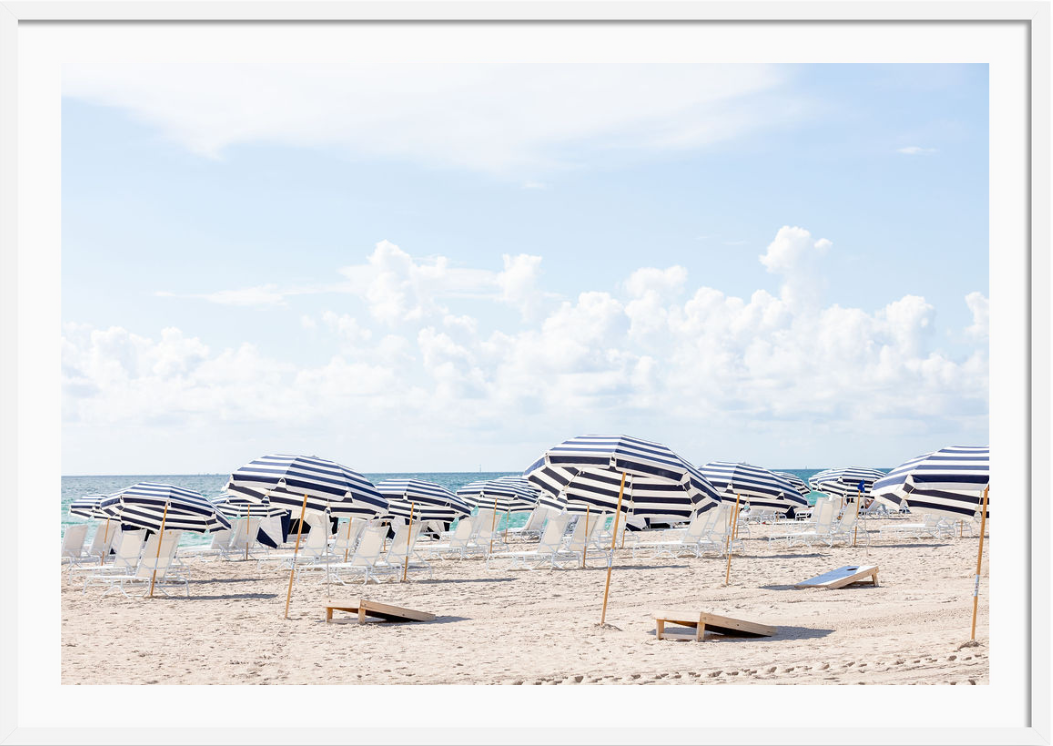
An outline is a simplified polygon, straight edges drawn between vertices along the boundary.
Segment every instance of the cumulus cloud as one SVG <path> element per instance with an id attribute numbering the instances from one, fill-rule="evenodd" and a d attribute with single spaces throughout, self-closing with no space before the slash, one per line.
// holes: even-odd
<path id="1" fill-rule="evenodd" d="M 760 289 L 744 299 L 694 282 L 685 267 L 641 267 L 611 289 L 589 291 L 556 304 L 520 328 L 483 332 L 477 318 L 444 310 L 442 299 L 455 294 L 481 294 L 495 302 L 523 306 L 539 289 L 538 257 L 505 257 L 502 271 L 456 268 L 443 258 L 416 259 L 389 242 L 380 243 L 368 262 L 344 272 L 366 303 L 366 316 L 330 311 L 300 321 L 332 349 L 322 362 L 305 366 L 265 354 L 252 345 L 218 350 L 174 327 L 145 338 L 123 329 L 67 325 L 63 340 L 64 415 L 67 421 L 87 423 L 210 423 L 218 419 L 284 427 L 354 420 L 359 427 L 460 428 L 502 433 L 560 426 L 576 433 L 611 421 L 623 430 L 638 417 L 661 410 L 664 422 L 705 422 L 707 429 L 795 422 L 806 428 L 852 426 L 927 428 L 937 423 L 985 417 L 988 397 L 988 299 L 977 291 L 966 296 L 973 323 L 956 335 L 972 345 L 954 354 L 939 348 L 937 308 L 920 295 L 892 298 L 877 310 L 800 303 L 795 281 L 832 245 L 801 228 L 783 227 L 760 259 L 763 266 L 786 280 L 779 296 Z"/>
<path id="2" fill-rule="evenodd" d="M 789 71 L 768 65 L 467 64 L 303 65 L 224 64 L 81 64 L 63 68 L 63 94 L 67 97 L 120 108 L 159 129 L 167 138 L 204 157 L 219 158 L 231 145 L 261 143 L 311 147 L 332 146 L 365 158 L 386 157 L 500 173 L 519 171 L 535 176 L 546 169 L 578 167 L 591 158 L 608 160 L 617 152 L 662 152 L 696 148 L 771 126 L 771 107 L 778 106 L 781 124 L 806 116 L 808 104 L 778 92 Z"/>
<path id="3" fill-rule="evenodd" d="M 260 286 L 220 291 L 202 294 L 179 294 L 168 291 L 158 291 L 154 294 L 161 297 L 197 298 L 221 305 L 243 306 L 276 305 L 284 304 L 286 293 L 279 291 L 277 285 L 270 284 Z"/>
<path id="4" fill-rule="evenodd" d="M 760 260 L 769 272 L 783 277 L 782 297 L 789 303 L 810 303 L 816 299 L 819 286 L 818 260 L 832 248 L 832 242 L 826 239 L 813 240 L 809 231 L 799 227 L 784 226 L 780 229 L 764 255 L 760 255 Z"/>
<path id="5" fill-rule="evenodd" d="M 966 329 L 966 333 L 972 338 L 978 340 L 987 340 L 989 336 L 989 299 L 981 293 L 977 291 L 969 294 L 964 298 L 972 314 L 973 322 L 971 326 Z"/>

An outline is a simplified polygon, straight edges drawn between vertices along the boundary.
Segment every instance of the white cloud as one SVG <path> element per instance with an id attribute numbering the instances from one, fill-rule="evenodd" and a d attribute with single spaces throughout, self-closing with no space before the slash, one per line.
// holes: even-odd
<path id="1" fill-rule="evenodd" d="M 973 319 L 973 324 L 965 330 L 972 339 L 986 341 L 989 336 L 989 299 L 978 291 L 969 294 L 964 298 L 971 312 Z"/>
<path id="2" fill-rule="evenodd" d="M 832 243 L 826 239 L 813 240 L 810 232 L 802 228 L 785 226 L 780 229 L 764 255 L 760 255 L 760 260 L 770 273 L 782 275 L 785 281 L 781 291 L 783 299 L 790 303 L 814 305 L 821 287 L 819 280 L 818 260 L 831 249 Z"/>
<path id="3" fill-rule="evenodd" d="M 788 73 L 772 65 L 473 64 L 439 65 L 83 64 L 63 67 L 64 96 L 127 109 L 136 117 L 157 127 L 169 139 L 205 157 L 220 157 L 229 146 L 250 143 L 337 147 L 364 158 L 388 157 L 495 172 L 575 167 L 590 158 L 609 160 L 617 152 L 664 152 L 697 148 L 772 125 L 771 108 L 778 107 L 780 125 L 804 117 L 810 107 L 777 91 Z"/>
<path id="4" fill-rule="evenodd" d="M 796 301 L 793 280 L 831 245 L 801 228 L 783 227 L 760 259 L 765 267 L 787 279 L 780 296 L 759 289 L 746 299 L 693 283 L 685 267 L 641 267 L 608 291 L 591 291 L 562 302 L 517 329 L 481 334 L 479 319 L 443 310 L 441 299 L 452 294 L 480 293 L 499 303 L 524 304 L 538 289 L 538 257 L 505 257 L 503 271 L 454 268 L 440 258 L 417 260 L 390 243 L 380 244 L 368 262 L 345 273 L 368 306 L 368 317 L 330 311 L 300 320 L 329 351 L 321 362 L 303 366 L 248 345 L 215 351 L 195 337 L 170 328 L 149 339 L 121 329 L 67 325 L 63 340 L 64 415 L 68 423 L 208 428 L 217 421 L 251 423 L 280 432 L 295 426 L 322 431 L 354 421 L 356 430 L 392 439 L 404 431 L 475 432 L 465 438 L 488 442 L 528 432 L 623 430 L 659 411 L 664 424 L 715 433 L 727 428 L 826 430 L 849 433 L 908 427 L 913 432 L 986 418 L 988 299 L 978 292 L 965 297 L 974 321 L 956 337 L 969 340 L 966 351 L 953 354 L 938 348 L 937 309 L 922 296 L 894 298 L 877 311 Z"/>
<path id="5" fill-rule="evenodd" d="M 923 155 L 934 154 L 939 151 L 934 148 L 927 148 L 916 146 L 908 146 L 897 149 L 897 153 L 908 155 Z"/>

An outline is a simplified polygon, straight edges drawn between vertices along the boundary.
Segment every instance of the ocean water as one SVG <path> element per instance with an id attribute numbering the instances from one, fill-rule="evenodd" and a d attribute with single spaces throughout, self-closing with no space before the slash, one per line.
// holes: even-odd
<path id="1" fill-rule="evenodd" d="M 67 513 L 69 506 L 73 500 L 88 494 L 109 494 L 141 481 L 159 482 L 197 491 L 207 498 L 220 496 L 229 474 L 165 475 L 149 475 L 87 476 L 62 476 L 61 529 L 64 533 L 67 526 L 79 523 L 96 523 Z M 372 473 L 363 475 L 375 483 L 386 479 L 399 478 L 410 478 L 433 482 L 454 491 L 473 481 L 520 473 L 494 472 L 446 472 L 442 473 Z M 209 536 L 184 532 L 180 544 L 189 546 L 209 543 Z M 799 476 L 806 481 L 820 469 L 777 469 Z M 528 514 L 522 513 L 508 517 L 508 527 L 513 528 L 524 524 Z M 813 504 L 818 494 L 813 492 L 808 497 L 809 504 Z M 501 516 L 498 529 L 505 529 L 505 517 Z M 91 540 L 93 533 L 89 530 L 87 541 Z"/>

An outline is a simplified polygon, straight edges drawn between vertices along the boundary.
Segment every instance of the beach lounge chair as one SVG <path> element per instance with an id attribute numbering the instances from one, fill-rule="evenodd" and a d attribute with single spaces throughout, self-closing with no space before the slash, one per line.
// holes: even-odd
<path id="1" fill-rule="evenodd" d="M 64 533 L 61 548 L 61 559 L 62 563 L 67 563 L 78 564 L 91 559 L 91 555 L 83 552 L 88 524 L 76 524 L 68 527 Z"/>
<path id="2" fill-rule="evenodd" d="M 232 531 L 227 529 L 223 529 L 210 533 L 211 540 L 209 546 L 199 547 L 193 547 L 182 550 L 182 553 L 189 558 L 205 558 L 222 556 L 228 557 Z"/>
<path id="3" fill-rule="evenodd" d="M 334 537 L 332 547 L 332 553 L 336 561 L 341 562 L 346 561 L 354 551 L 360 537 L 367 524 L 366 520 L 362 518 L 351 518 L 347 525 L 339 528 Z"/>
<path id="4" fill-rule="evenodd" d="M 474 519 L 473 524 L 474 532 L 472 538 L 467 544 L 464 554 L 485 554 L 489 552 L 492 539 L 495 539 L 496 527 L 495 512 L 491 509 L 479 509 Z"/>
<path id="5" fill-rule="evenodd" d="M 926 538 L 934 538 L 938 540 L 953 535 L 954 530 L 950 523 L 937 514 L 927 513 L 922 515 L 922 523 L 901 523 L 882 526 L 879 531 L 879 536 L 883 538 L 888 535 L 901 536 L 905 534 L 909 537 L 917 539 Z"/>
<path id="6" fill-rule="evenodd" d="M 470 545 L 475 531 L 474 526 L 475 517 L 464 517 L 459 522 L 454 532 L 449 536 L 447 541 L 441 541 L 437 543 L 424 543 L 420 545 L 420 550 L 428 557 L 437 557 L 441 559 L 447 555 L 455 555 L 461 560 L 468 554 Z"/>
<path id="7" fill-rule="evenodd" d="M 345 585 L 354 579 L 361 578 L 364 584 L 372 580 L 379 582 L 382 577 L 394 577 L 396 569 L 382 559 L 384 545 L 387 533 L 387 526 L 375 525 L 364 526 L 354 554 L 350 561 L 325 564 L 307 565 L 298 568 L 298 574 L 307 573 L 322 572 L 322 583 L 327 580 Z"/>
<path id="8" fill-rule="evenodd" d="M 837 541 L 841 541 L 846 544 L 852 543 L 854 539 L 858 542 L 863 541 L 868 547 L 871 543 L 870 534 L 862 523 L 862 519 L 850 510 L 846 509 L 839 520 L 833 526 L 830 533 L 830 545 Z"/>
<path id="9" fill-rule="evenodd" d="M 509 529 L 504 533 L 506 537 L 515 539 L 539 537 L 542 533 L 547 520 L 552 516 L 556 515 L 556 511 L 550 508 L 544 506 L 538 505 L 531 512 L 525 525 L 521 527 Z"/>
<path id="10" fill-rule="evenodd" d="M 432 575 L 432 566 L 414 550 L 422 527 L 420 523 L 414 523 L 412 531 L 406 525 L 399 528 L 381 563 L 382 566 L 386 565 L 397 569 L 400 577 L 403 569 L 409 572 L 427 572 L 430 579 Z"/>
<path id="11" fill-rule="evenodd" d="M 282 562 L 284 567 L 291 567 L 294 560 L 298 564 L 307 564 L 324 563 L 329 549 L 328 544 L 330 533 L 330 525 L 328 519 L 321 515 L 313 513 L 306 516 L 305 523 L 311 527 L 299 551 L 295 553 L 289 552 L 268 554 L 258 558 L 257 563 L 276 561 Z"/>
<path id="12" fill-rule="evenodd" d="M 550 566 L 555 567 L 555 560 L 560 551 L 565 531 L 571 517 L 566 514 L 554 514 L 547 522 L 538 543 L 534 549 L 526 550 L 507 551 L 489 554 L 486 559 L 486 566 L 489 570 L 495 563 L 508 560 L 511 564 L 507 569 L 525 568 L 533 570 L 548 562 Z"/>
<path id="13" fill-rule="evenodd" d="M 87 554 L 94 561 L 103 562 L 109 554 L 111 545 L 119 531 L 119 524 L 114 521 L 100 523 L 97 527 Z"/>
<path id="14" fill-rule="evenodd" d="M 179 541 L 182 532 L 177 530 L 170 531 L 166 530 L 162 539 L 158 534 L 152 534 L 146 543 L 135 571 L 127 574 L 109 574 L 98 576 L 95 581 L 108 586 L 102 597 L 116 590 L 128 599 L 127 586 L 144 586 L 144 596 L 148 591 L 152 581 L 156 590 L 166 595 L 170 595 L 164 586 L 182 585 L 187 596 L 189 596 L 189 588 L 188 577 L 176 569 L 175 559 Z M 157 544 L 160 539 L 160 552 Z"/>
<path id="15" fill-rule="evenodd" d="M 689 553 L 696 557 L 700 557 L 703 550 L 714 543 L 708 535 L 718 519 L 725 520 L 719 507 L 702 513 L 695 514 L 686 529 L 669 529 L 662 532 L 660 539 L 649 541 L 639 541 L 633 544 L 632 555 L 635 559 L 638 552 L 650 552 L 652 557 L 656 558 L 667 554 L 671 557 L 677 557 L 685 553 Z"/>
<path id="16" fill-rule="evenodd" d="M 835 521 L 839 506 L 834 500 L 828 499 L 818 500 L 813 509 L 813 515 L 817 517 L 812 527 L 803 531 L 788 533 L 782 536 L 790 547 L 800 544 L 811 546 L 819 540 L 831 547 L 834 542 Z"/>

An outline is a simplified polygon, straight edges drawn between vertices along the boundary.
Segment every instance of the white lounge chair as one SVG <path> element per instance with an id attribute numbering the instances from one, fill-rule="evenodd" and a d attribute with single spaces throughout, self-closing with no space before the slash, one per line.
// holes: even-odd
<path id="1" fill-rule="evenodd" d="M 420 523 L 414 523 L 412 530 L 406 526 L 402 526 L 397 530 L 394 538 L 383 559 L 382 563 L 396 569 L 400 577 L 404 568 L 406 572 L 427 572 L 429 579 L 432 575 L 432 566 L 414 550 L 422 527 Z"/>
<path id="2" fill-rule="evenodd" d="M 372 580 L 379 582 L 382 577 L 395 577 L 396 568 L 383 560 L 383 548 L 387 533 L 387 526 L 369 525 L 364 527 L 353 556 L 350 561 L 325 564 L 307 565 L 298 568 L 298 574 L 322 572 L 322 583 L 327 580 L 345 585 L 351 580 L 361 577 L 363 584 Z M 401 567 L 396 569 L 401 572 Z"/>
<path id="3" fill-rule="evenodd" d="M 83 524 L 75 524 L 68 527 L 63 536 L 61 547 L 61 559 L 62 563 L 69 563 L 78 564 L 83 561 L 91 559 L 91 555 L 83 552 L 88 524 Z"/>
<path id="4" fill-rule="evenodd" d="M 156 533 L 151 535 L 144 548 L 137 567 L 134 572 L 126 574 L 108 574 L 97 577 L 95 581 L 108 586 L 102 597 L 116 590 L 127 598 L 126 587 L 139 585 L 144 586 L 146 595 L 152 582 L 156 591 L 169 595 L 164 586 L 183 585 L 186 596 L 189 596 L 188 576 L 177 571 L 175 561 L 179 540 L 182 532 L 178 530 L 166 531 L 162 539 Z M 157 550 L 160 539 L 160 551 Z"/>
<path id="5" fill-rule="evenodd" d="M 312 513 L 306 517 L 305 523 L 311 527 L 298 552 L 271 553 L 258 558 L 257 563 L 277 561 L 282 563 L 286 567 L 290 567 L 295 559 L 296 564 L 309 564 L 324 563 L 329 549 L 328 542 L 330 535 L 330 525 L 328 519 L 321 515 Z"/>
<path id="6" fill-rule="evenodd" d="M 93 560 L 98 560 L 101 564 L 109 554 L 112 543 L 115 537 L 119 532 L 119 524 L 114 521 L 100 523 L 97 527 L 90 546 L 87 553 Z"/>
<path id="7" fill-rule="evenodd" d="M 362 518 L 353 518 L 348 521 L 347 526 L 338 528 L 334 536 L 332 547 L 332 555 L 337 562 L 346 562 L 354 551 L 357 543 L 368 522 Z"/>
<path id="8" fill-rule="evenodd" d="M 447 541 L 442 541 L 435 543 L 427 542 L 420 544 L 419 549 L 425 556 L 442 558 L 448 555 L 455 555 L 462 560 L 469 552 L 469 548 L 473 543 L 472 538 L 475 532 L 474 523 L 475 517 L 464 517 L 459 522 L 453 533 L 449 536 Z"/>
<path id="9" fill-rule="evenodd" d="M 926 538 L 934 538 L 938 540 L 953 535 L 954 530 L 950 523 L 940 516 L 932 513 L 924 513 L 922 517 L 922 523 L 896 523 L 883 526 L 879 529 L 879 534 L 882 539 L 887 535 L 901 536 L 905 533 L 908 537 L 917 539 Z"/>
<path id="10" fill-rule="evenodd" d="M 688 552 L 699 558 L 705 548 L 717 548 L 708 535 L 713 529 L 718 520 L 725 520 L 719 506 L 704 513 L 695 514 L 686 529 L 666 529 L 657 540 L 635 542 L 632 547 L 632 554 L 635 559 L 638 552 L 650 552 L 652 557 L 656 558 L 666 554 L 672 557 L 677 557 Z"/>
<path id="11" fill-rule="evenodd" d="M 511 563 L 508 569 L 526 568 L 532 570 L 547 562 L 555 568 L 555 560 L 561 549 L 564 534 L 571 517 L 566 514 L 556 514 L 549 518 L 535 549 L 525 550 L 508 551 L 489 554 L 486 559 L 486 566 L 489 570 L 494 563 L 507 560 Z"/>
<path id="12" fill-rule="evenodd" d="M 553 509 L 538 504 L 531 512 L 524 526 L 516 528 L 511 528 L 504 532 L 507 537 L 516 539 L 538 537 L 542 534 L 546 521 L 558 513 Z"/>
<path id="13" fill-rule="evenodd" d="M 805 544 L 810 546 L 819 541 L 831 546 L 834 542 L 835 521 L 839 507 L 838 503 L 831 499 L 821 499 L 816 502 L 812 513 L 816 518 L 815 522 L 812 527 L 803 531 L 788 533 L 782 536 L 790 547 L 800 544 Z"/>
<path id="14" fill-rule="evenodd" d="M 211 541 L 209 545 L 204 547 L 192 547 L 182 550 L 183 554 L 190 558 L 227 557 L 229 554 L 232 531 L 228 529 L 221 529 L 210 534 Z"/>
<path id="15" fill-rule="evenodd" d="M 84 583 L 83 591 L 86 592 L 88 586 L 97 578 L 104 575 L 132 573 L 137 567 L 146 531 L 141 529 L 130 531 L 121 531 L 119 538 L 114 540 L 116 547 L 113 562 L 107 564 L 76 566 L 70 568 L 68 582 L 72 583 L 79 573 L 83 573 Z"/>

